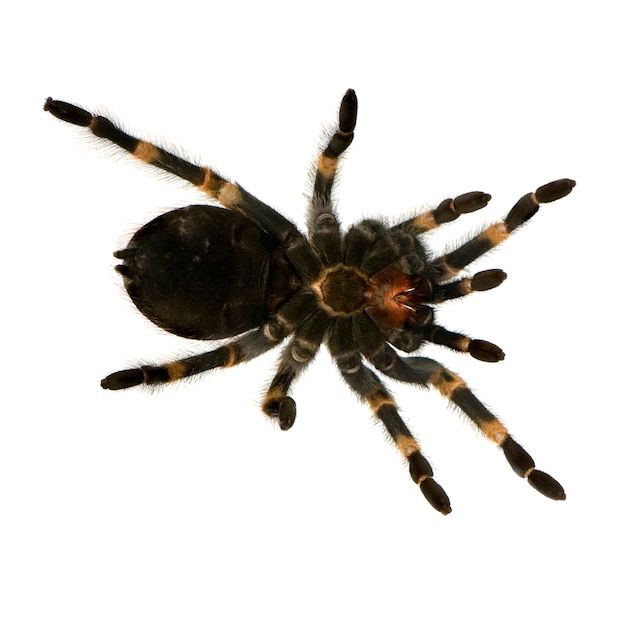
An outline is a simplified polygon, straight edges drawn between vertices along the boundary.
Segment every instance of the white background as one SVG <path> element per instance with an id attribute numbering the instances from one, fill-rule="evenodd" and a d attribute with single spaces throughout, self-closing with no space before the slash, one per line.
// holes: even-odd
<path id="1" fill-rule="evenodd" d="M 618 400 L 624 373 L 623 267 L 625 110 L 623 20 L 618 2 L 332 2 L 230 2 L 27 3 L 5 10 L 2 29 L 2 347 L 0 461 L 0 623 L 4 624 L 479 624 L 624 623 L 624 407 Z M 392 446 L 322 352 L 294 389 L 299 412 L 294 428 L 285 434 L 265 419 L 258 407 L 277 355 L 151 394 L 141 390 L 116 393 L 100 390 L 100 377 L 138 362 L 157 362 L 204 348 L 158 332 L 126 300 L 110 256 L 138 226 L 165 209 L 198 201 L 198 193 L 111 152 L 41 110 L 46 95 L 110 113 L 128 129 L 154 140 L 163 138 L 231 177 L 303 226 L 307 173 L 324 126 L 334 123 L 340 98 L 349 86 L 360 96 L 359 122 L 338 189 L 339 209 L 346 225 L 372 213 L 394 220 L 445 197 L 477 189 L 493 194 L 489 208 L 442 229 L 432 244 L 439 249 L 505 214 L 519 196 L 554 178 L 573 177 L 579 183 L 570 197 L 544 207 L 524 230 L 471 269 L 505 268 L 510 277 L 499 289 L 442 307 L 439 318 L 448 327 L 500 344 L 508 356 L 502 364 L 484 364 L 433 346 L 424 351 L 463 376 L 543 468 L 563 482 L 569 497 L 565 503 L 545 500 L 512 472 L 499 450 L 476 434 L 436 393 L 390 383 L 399 404 L 452 501 L 453 513 L 445 518 L 427 505 Z"/>

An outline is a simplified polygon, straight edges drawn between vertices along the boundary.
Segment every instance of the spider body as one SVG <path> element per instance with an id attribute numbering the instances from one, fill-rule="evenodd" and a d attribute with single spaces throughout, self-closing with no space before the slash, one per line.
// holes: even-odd
<path id="1" fill-rule="evenodd" d="M 141 160 L 190 182 L 219 202 L 221 206 L 195 205 L 167 212 L 136 231 L 126 248 L 114 254 L 123 262 L 116 267 L 134 304 L 148 319 L 171 333 L 193 339 L 227 339 L 221 346 L 204 353 L 159 365 L 147 365 L 114 373 L 100 381 L 104 389 L 122 389 L 138 385 L 162 384 L 214 369 L 248 361 L 291 338 L 282 353 L 276 374 L 263 400 L 263 411 L 287 431 L 295 423 L 296 405 L 287 392 L 324 343 L 346 382 L 371 408 L 409 464 L 409 473 L 431 505 L 443 514 L 451 512 L 450 500 L 436 481 L 419 444 L 401 418 L 394 401 L 382 380 L 363 360 L 388 377 L 424 387 L 434 387 L 468 416 L 481 432 L 501 448 L 513 469 L 546 497 L 565 500 L 565 491 L 553 477 L 535 468 L 534 460 L 512 437 L 506 428 L 476 397 L 460 377 L 432 359 L 415 355 L 425 342 L 442 345 L 486 362 L 499 362 L 505 355 L 497 345 L 442 328 L 435 321 L 435 307 L 446 301 L 497 287 L 507 276 L 502 270 L 493 269 L 458 278 L 468 265 L 501 242 L 536 213 L 540 205 L 566 196 L 576 184 L 570 179 L 556 180 L 522 197 L 505 217 L 447 254 L 432 258 L 421 234 L 487 205 L 490 195 L 474 191 L 442 202 L 438 207 L 392 225 L 369 218 L 341 232 L 331 192 L 341 157 L 353 140 L 357 114 L 356 92 L 349 89 L 341 102 L 338 125 L 318 155 L 308 213 L 308 239 L 283 215 L 207 167 L 199 166 L 147 142 L 128 135 L 107 120 L 68 103 L 47 99 L 44 109 L 74 125 L 86 126 L 93 134 L 114 143 Z"/>
<path id="2" fill-rule="evenodd" d="M 193 205 L 162 214 L 138 230 L 125 249 L 114 253 L 123 263 L 116 268 L 123 276 L 126 289 L 137 308 L 152 322 L 171 333 L 193 339 L 220 339 L 236 335 L 261 325 L 301 284 L 285 256 L 269 235 L 244 216 L 215 206 Z"/>

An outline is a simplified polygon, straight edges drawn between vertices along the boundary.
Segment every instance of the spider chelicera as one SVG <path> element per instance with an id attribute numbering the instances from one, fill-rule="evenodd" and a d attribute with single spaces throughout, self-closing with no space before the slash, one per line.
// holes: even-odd
<path id="1" fill-rule="evenodd" d="M 139 229 L 125 248 L 114 254 L 122 263 L 116 267 L 134 304 L 147 318 L 165 330 L 186 338 L 210 340 L 233 338 L 214 350 L 160 365 L 147 365 L 114 373 L 100 381 L 104 389 L 118 390 L 140 385 L 158 385 L 253 359 L 289 338 L 261 407 L 285 431 L 293 426 L 297 407 L 288 393 L 293 382 L 313 359 L 322 343 L 326 345 L 344 380 L 383 424 L 409 466 L 410 474 L 430 504 L 444 515 L 451 511 L 449 497 L 434 479 L 431 466 L 399 414 L 393 398 L 377 374 L 363 360 L 391 379 L 436 389 L 465 413 L 484 435 L 500 447 L 513 470 L 544 495 L 555 500 L 565 500 L 565 491 L 553 477 L 535 468 L 533 459 L 512 437 L 504 426 L 476 397 L 461 378 L 433 359 L 413 355 L 428 341 L 488 362 L 502 361 L 504 354 L 497 345 L 448 330 L 434 322 L 436 304 L 499 286 L 507 275 L 496 268 L 457 278 L 466 267 L 501 242 L 536 213 L 540 205 L 568 195 L 576 183 L 568 178 L 551 182 L 522 197 L 502 220 L 495 223 L 452 251 L 433 258 L 420 235 L 485 206 L 491 197 L 483 192 L 468 192 L 407 220 L 391 224 L 368 218 L 342 232 L 335 212 L 332 191 L 341 156 L 353 140 L 357 116 L 357 96 L 349 89 L 341 102 L 338 124 L 323 148 L 316 163 L 308 209 L 308 238 L 281 214 L 209 168 L 196 165 L 146 141 L 128 135 L 104 117 L 96 116 L 74 105 L 48 98 L 43 108 L 65 122 L 88 128 L 94 135 L 110 141 L 141 160 L 189 182 L 221 204 L 189 206 L 164 213 Z"/>

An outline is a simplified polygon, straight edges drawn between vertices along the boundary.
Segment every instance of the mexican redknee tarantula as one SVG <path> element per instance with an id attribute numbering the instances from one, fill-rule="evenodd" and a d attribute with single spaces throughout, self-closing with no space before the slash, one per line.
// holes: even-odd
<path id="1" fill-rule="evenodd" d="M 437 304 L 496 287 L 507 277 L 503 271 L 492 269 L 469 276 L 457 277 L 467 266 L 500 243 L 537 212 L 539 205 L 567 196 L 576 183 L 568 178 L 551 182 L 522 197 L 502 220 L 492 225 L 452 251 L 433 259 L 420 235 L 485 206 L 491 197 L 483 192 L 468 192 L 407 220 L 390 225 L 368 218 L 342 232 L 335 212 L 332 191 L 341 156 L 353 140 L 357 116 L 357 98 L 354 90 L 347 90 L 340 107 L 338 125 L 319 154 L 308 211 L 308 238 L 284 216 L 208 167 L 199 166 L 146 141 L 130 136 L 105 118 L 64 102 L 47 99 L 44 109 L 66 122 L 88 128 L 94 135 L 114 143 L 137 158 L 189 182 L 217 201 L 220 205 L 195 205 L 166 212 L 139 229 L 125 248 L 114 254 L 122 263 L 116 267 L 134 304 L 147 318 L 165 330 L 186 338 L 212 340 L 232 338 L 215 350 L 159 365 L 147 365 L 114 373 L 101 380 L 102 388 L 116 390 L 141 385 L 157 385 L 252 359 L 289 339 L 263 402 L 263 410 L 285 430 L 293 427 L 297 406 L 288 393 L 293 382 L 313 359 L 324 342 L 345 381 L 371 408 L 408 462 L 410 475 L 431 505 L 445 515 L 451 511 L 449 498 L 433 477 L 431 466 L 399 414 L 393 398 L 377 374 L 363 360 L 391 379 L 435 388 L 465 413 L 488 438 L 499 446 L 513 469 L 543 495 L 556 500 L 566 499 L 564 490 L 553 477 L 535 468 L 534 460 L 512 437 L 504 426 L 476 397 L 460 377 L 432 359 L 415 355 L 426 341 L 466 353 L 481 361 L 496 362 L 505 357 L 499 346 L 445 329 L 434 321 Z"/>

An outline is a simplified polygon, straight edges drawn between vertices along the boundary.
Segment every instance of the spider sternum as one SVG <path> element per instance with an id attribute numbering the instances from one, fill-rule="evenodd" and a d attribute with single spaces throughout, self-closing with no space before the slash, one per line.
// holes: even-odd
<path id="1" fill-rule="evenodd" d="M 353 316 L 366 308 L 371 302 L 372 287 L 367 276 L 357 268 L 340 263 L 324 269 L 318 279 L 312 286 L 318 298 L 321 308 L 333 316 Z"/>

